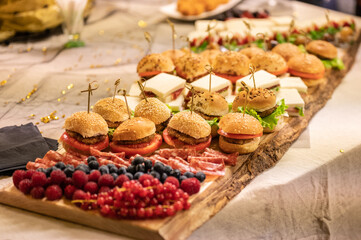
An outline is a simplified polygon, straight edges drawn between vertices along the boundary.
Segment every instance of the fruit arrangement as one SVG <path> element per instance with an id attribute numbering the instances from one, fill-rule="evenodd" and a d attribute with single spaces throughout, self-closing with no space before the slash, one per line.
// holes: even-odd
<path id="1" fill-rule="evenodd" d="M 23 194 L 29 194 L 36 199 L 40 199 L 45 198 L 50 201 L 59 200 L 64 196 L 77 206 L 85 210 L 99 210 L 103 216 L 126 218 L 145 218 L 164 217 L 174 215 L 177 211 L 189 209 L 191 204 L 188 201 L 189 196 L 200 191 L 200 183 L 204 181 L 206 177 L 203 172 L 194 173 L 190 172 L 181 173 L 180 171 L 160 162 L 153 163 L 151 160 L 138 156 L 133 159 L 130 166 L 118 168 L 113 164 L 99 166 L 97 158 L 93 156 L 89 156 L 87 160 L 88 165 L 84 164 L 80 164 L 76 167 L 70 164 L 66 165 L 62 162 L 58 162 L 55 166 L 47 168 L 39 168 L 36 170 L 18 170 L 13 173 L 13 183 Z"/>

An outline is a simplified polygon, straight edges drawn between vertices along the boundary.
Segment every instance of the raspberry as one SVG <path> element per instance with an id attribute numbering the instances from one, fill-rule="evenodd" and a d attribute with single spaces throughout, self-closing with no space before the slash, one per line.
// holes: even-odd
<path id="1" fill-rule="evenodd" d="M 57 185 L 52 185 L 48 187 L 47 188 L 45 192 L 46 198 L 51 201 L 60 199 L 62 196 L 62 189 Z"/>
<path id="2" fill-rule="evenodd" d="M 89 181 L 89 182 L 85 184 L 84 189 L 85 192 L 88 192 L 92 194 L 96 194 L 98 191 L 98 187 L 97 183 L 93 182 L 94 181 Z"/>
<path id="3" fill-rule="evenodd" d="M 27 170 L 24 177 L 26 179 L 31 179 L 33 174 L 37 171 L 34 170 Z"/>
<path id="4" fill-rule="evenodd" d="M 51 183 L 56 185 L 60 185 L 66 178 L 66 174 L 63 171 L 59 170 L 54 170 L 56 171 L 52 171 L 50 175 Z"/>
<path id="5" fill-rule="evenodd" d="M 20 181 L 19 186 L 19 190 L 25 194 L 28 194 L 30 191 L 32 187 L 31 185 L 31 181 L 28 179 L 24 179 Z"/>
<path id="6" fill-rule="evenodd" d="M 23 170 L 16 170 L 13 174 L 12 176 L 14 185 L 17 187 L 15 188 L 19 188 L 19 185 L 20 181 L 24 179 L 25 177 L 26 172 Z"/>
<path id="7" fill-rule="evenodd" d="M 174 185 L 175 186 L 177 187 L 175 188 L 179 188 L 179 180 L 176 178 L 171 176 L 169 177 L 165 180 L 165 183 L 169 182 L 170 183 Z"/>
<path id="8" fill-rule="evenodd" d="M 82 170 L 78 170 L 74 172 L 72 177 L 74 186 L 78 188 L 82 188 L 88 181 L 88 177 L 85 172 L 81 171 Z"/>
<path id="9" fill-rule="evenodd" d="M 63 181 L 64 182 L 60 185 L 64 188 L 69 185 L 72 185 L 73 183 L 73 182 L 72 178 L 68 177 Z"/>
<path id="10" fill-rule="evenodd" d="M 73 195 L 73 198 L 71 199 L 76 200 L 83 200 L 87 198 L 87 194 L 82 190 L 79 189 L 75 191 Z"/>
<path id="11" fill-rule="evenodd" d="M 151 175 L 147 174 L 143 174 L 143 175 L 139 177 L 139 181 L 142 185 L 145 180 L 150 180 L 151 181 L 154 177 Z"/>
<path id="12" fill-rule="evenodd" d="M 181 189 L 183 190 L 190 195 L 194 194 L 199 192 L 200 188 L 200 183 L 198 179 L 194 178 L 190 178 L 183 180 L 181 184 Z"/>
<path id="13" fill-rule="evenodd" d="M 44 196 L 45 191 L 43 187 L 39 186 L 35 187 L 31 190 L 31 192 L 30 193 L 33 198 L 38 199 L 42 199 Z"/>
<path id="14" fill-rule="evenodd" d="M 105 174 L 101 176 L 98 180 L 98 184 L 100 187 L 104 186 L 113 187 L 114 183 L 114 177 L 109 174 Z"/>
<path id="15" fill-rule="evenodd" d="M 71 185 L 67 185 L 69 186 L 66 186 L 64 190 L 64 194 L 67 199 L 72 199 L 74 192 L 77 190 L 75 186 Z"/>
<path id="16" fill-rule="evenodd" d="M 34 187 L 43 187 L 47 182 L 47 178 L 45 174 L 46 173 L 40 172 L 35 172 L 32 176 L 31 180 L 33 188 Z"/>
<path id="17" fill-rule="evenodd" d="M 104 186 L 100 187 L 100 188 L 98 192 L 99 193 L 103 193 L 104 192 L 105 193 L 110 191 L 110 188 L 107 186 Z"/>
<path id="18" fill-rule="evenodd" d="M 101 175 L 100 171 L 96 170 L 92 171 L 88 176 L 88 181 L 98 182 L 98 180 Z"/>
<path id="19" fill-rule="evenodd" d="M 116 180 L 114 184 L 116 185 L 114 186 L 122 187 L 123 183 L 129 181 L 129 178 L 125 175 L 120 175 Z"/>

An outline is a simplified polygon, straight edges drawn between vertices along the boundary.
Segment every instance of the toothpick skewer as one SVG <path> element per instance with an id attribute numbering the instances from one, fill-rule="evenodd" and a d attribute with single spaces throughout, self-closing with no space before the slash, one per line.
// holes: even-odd
<path id="1" fill-rule="evenodd" d="M 98 89 L 98 85 L 97 85 L 93 88 L 92 89 L 92 84 L 95 83 L 97 84 L 97 81 L 94 81 L 90 83 L 89 82 L 88 89 L 86 90 L 81 91 L 81 93 L 88 92 L 88 107 L 87 111 L 89 114 L 90 110 L 90 95 L 92 95 L 93 91 L 97 89 Z"/>

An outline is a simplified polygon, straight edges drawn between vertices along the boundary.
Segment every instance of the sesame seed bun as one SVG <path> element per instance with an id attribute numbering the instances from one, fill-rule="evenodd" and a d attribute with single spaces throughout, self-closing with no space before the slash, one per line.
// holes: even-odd
<path id="1" fill-rule="evenodd" d="M 197 79 L 207 74 L 208 72 L 204 66 L 209 65 L 209 64 L 208 60 L 201 56 L 196 54 L 185 54 L 185 55 L 177 59 L 175 63 L 177 75 L 185 79 L 189 82 L 192 82 Z"/>
<path id="2" fill-rule="evenodd" d="M 183 111 L 174 115 L 171 119 L 168 125 L 170 127 L 182 133 L 190 136 L 196 139 L 204 138 L 209 136 L 211 133 L 211 128 L 207 122 L 201 116 L 194 112 L 188 111 Z"/>
<path id="3" fill-rule="evenodd" d="M 272 52 L 274 52 L 280 55 L 287 61 L 292 57 L 302 53 L 302 52 L 296 45 L 289 43 L 283 43 L 279 44 L 272 49 Z"/>
<path id="4" fill-rule="evenodd" d="M 257 70 L 261 70 L 262 69 L 272 74 L 279 75 L 277 73 L 286 69 L 287 69 L 287 63 L 283 58 L 282 56 L 274 52 L 266 52 L 263 54 L 258 54 L 252 57 L 251 62 Z"/>
<path id="5" fill-rule="evenodd" d="M 128 119 L 129 118 L 126 104 L 123 100 L 116 98 L 114 98 L 114 102 L 112 97 L 108 97 L 110 98 L 106 98 L 98 100 L 94 106 L 93 111 L 94 112 L 99 114 L 100 115 L 107 121 L 115 123 L 116 122 L 122 122 Z"/>
<path id="6" fill-rule="evenodd" d="M 157 71 L 162 72 L 167 72 L 165 73 L 172 72 L 174 69 L 174 65 L 171 59 L 171 58 L 168 57 L 161 54 L 157 54 L 156 53 L 148 55 L 147 55 L 141 59 L 137 66 L 137 72 L 140 73 Z"/>
<path id="7" fill-rule="evenodd" d="M 239 113 L 229 113 L 224 116 L 221 119 L 219 123 L 219 128 L 223 130 L 224 132 L 232 134 L 247 134 L 254 135 L 259 134 L 263 132 L 263 128 L 259 121 L 255 118 L 254 117 L 247 114 Z"/>
<path id="8" fill-rule="evenodd" d="M 276 104 L 276 96 L 273 91 L 269 90 L 270 89 L 258 88 L 257 89 L 251 88 L 246 102 L 246 98 L 247 94 L 246 90 L 243 90 L 239 92 L 233 102 L 232 106 L 232 110 L 233 112 L 237 112 L 238 111 L 238 107 L 244 107 L 247 103 L 247 108 L 252 109 L 253 109 L 258 112 L 261 112 L 269 109 L 274 107 Z"/>
<path id="9" fill-rule="evenodd" d="M 214 116 L 222 116 L 228 113 L 228 104 L 224 97 L 217 93 L 211 93 L 207 91 L 208 92 L 203 92 L 195 95 L 193 101 L 193 110 L 207 115 Z M 190 109 L 191 105 L 191 101 L 188 102 L 188 106 Z"/>
<path id="10" fill-rule="evenodd" d="M 223 52 L 217 55 L 215 59 L 214 68 L 213 70 L 215 73 L 231 75 L 236 76 L 244 76 L 248 74 L 249 72 L 249 65 L 250 61 L 248 57 L 244 55 L 239 52 L 229 51 L 225 52 Z"/>
<path id="11" fill-rule="evenodd" d="M 212 65 L 210 66 L 214 66 L 215 62 L 215 59 L 218 54 L 222 52 L 221 51 L 216 49 L 208 49 L 200 53 L 201 56 L 208 60 L 208 62 Z"/>
<path id="12" fill-rule="evenodd" d="M 147 137 L 155 133 L 156 129 L 154 123 L 148 119 L 140 117 L 137 117 L 130 119 L 119 125 L 119 126 L 114 132 L 113 137 L 113 141 L 133 141 Z"/>
<path id="13" fill-rule="evenodd" d="M 258 54 L 263 54 L 264 52 L 264 50 L 260 48 L 256 47 L 247 47 L 249 48 L 245 48 L 239 51 L 240 53 L 245 55 L 250 59 L 254 56 Z"/>
<path id="14" fill-rule="evenodd" d="M 137 117 L 141 117 L 146 118 L 150 120 L 156 124 L 156 125 L 164 122 L 169 119 L 171 115 L 171 110 L 167 107 L 168 106 L 159 100 L 159 99 L 150 97 L 152 98 L 147 98 L 148 102 L 144 99 L 137 105 L 134 112 L 134 116 Z"/>
<path id="15" fill-rule="evenodd" d="M 65 120 L 65 122 L 64 129 L 80 134 L 82 137 L 87 138 L 102 135 L 107 135 L 108 131 L 108 126 L 105 120 L 99 114 L 92 112 L 83 111 L 74 113 L 69 117 Z"/>
<path id="16" fill-rule="evenodd" d="M 333 59 L 337 57 L 337 48 L 332 44 L 326 41 L 322 40 L 316 40 L 309 42 L 306 46 L 306 50 L 309 52 L 322 58 L 331 59 Z"/>
<path id="17" fill-rule="evenodd" d="M 253 152 L 258 148 L 260 141 L 260 137 L 255 138 L 248 142 L 244 144 L 238 144 L 232 143 L 225 141 L 223 136 L 220 136 L 219 139 L 219 146 L 224 152 L 231 153 L 237 152 L 241 154 L 245 154 Z"/>
<path id="18" fill-rule="evenodd" d="M 185 52 L 181 50 L 177 49 L 170 49 L 172 50 L 167 50 L 161 53 L 162 55 L 167 57 L 171 59 L 173 62 L 173 64 L 176 60 L 186 54 L 185 53 Z"/>
<path id="19" fill-rule="evenodd" d="M 288 62 L 289 69 L 304 73 L 316 74 L 325 71 L 325 68 L 321 60 L 314 55 L 310 54 L 301 54 L 291 58 Z"/>

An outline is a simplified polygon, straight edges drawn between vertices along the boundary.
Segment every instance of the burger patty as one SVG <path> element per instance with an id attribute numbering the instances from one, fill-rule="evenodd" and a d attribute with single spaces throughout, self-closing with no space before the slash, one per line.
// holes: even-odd
<path id="1" fill-rule="evenodd" d="M 66 130 L 66 131 L 70 137 L 74 138 L 78 141 L 84 143 L 88 145 L 94 144 L 102 141 L 106 139 L 106 135 L 100 135 L 92 137 L 85 138 L 78 133 L 72 131 Z"/>
<path id="2" fill-rule="evenodd" d="M 237 139 L 229 138 L 222 136 L 221 136 L 226 142 L 234 144 L 245 144 L 250 142 L 253 141 L 253 137 L 252 139 Z"/>
<path id="3" fill-rule="evenodd" d="M 158 133 L 164 130 L 167 126 L 169 122 L 173 115 L 172 113 L 171 116 L 165 121 L 161 123 L 156 125 L 156 132 L 158 132 Z"/>
<path id="4" fill-rule="evenodd" d="M 177 139 L 190 145 L 194 145 L 205 142 L 209 139 L 209 136 L 204 138 L 196 139 L 186 134 L 180 132 L 176 130 L 171 128 L 172 127 L 168 127 L 167 129 L 168 133 L 171 137 L 177 138 Z"/>
<path id="5" fill-rule="evenodd" d="M 131 145 L 136 144 L 149 142 L 155 137 L 155 133 L 152 134 L 146 137 L 140 139 L 134 140 L 126 140 L 116 141 L 116 144 L 123 145 Z"/>
<path id="6" fill-rule="evenodd" d="M 263 118 L 271 114 L 277 109 L 278 105 L 273 106 L 275 107 L 269 109 L 262 112 L 257 112 L 260 117 Z"/>
<path id="7" fill-rule="evenodd" d="M 122 122 L 121 121 L 115 122 L 113 122 L 106 120 L 106 124 L 107 123 L 109 128 L 117 128 Z"/>
<path id="8" fill-rule="evenodd" d="M 193 111 L 195 112 L 200 115 L 200 116 L 206 120 L 213 120 L 214 118 L 218 118 L 218 120 L 220 116 L 210 115 L 208 115 L 198 111 Z"/>

